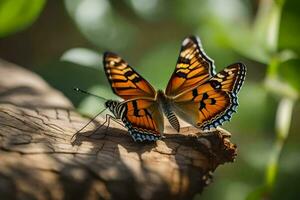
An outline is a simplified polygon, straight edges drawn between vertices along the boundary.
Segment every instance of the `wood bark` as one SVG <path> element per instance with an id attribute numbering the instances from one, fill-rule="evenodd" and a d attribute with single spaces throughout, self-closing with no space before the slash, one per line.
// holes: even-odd
<path id="1" fill-rule="evenodd" d="M 75 141 L 71 141 L 72 135 L 90 120 L 77 113 L 69 100 L 64 97 L 62 93 L 51 88 L 37 75 L 13 64 L 0 60 L 0 199 L 33 199 L 44 200 L 53 199 L 57 200 L 68 199 L 191 199 L 195 194 L 199 193 L 212 181 L 212 174 L 219 165 L 233 161 L 236 155 L 236 146 L 229 141 L 230 133 L 222 129 L 213 130 L 209 132 L 203 132 L 191 127 L 182 128 L 180 134 L 176 133 L 171 128 L 167 128 L 165 139 L 152 143 L 135 143 L 124 129 L 116 123 L 111 123 L 107 131 L 101 129 L 89 137 L 87 137 L 103 122 L 102 118 L 93 121 L 92 126 L 83 130 L 81 135 L 77 136 Z"/>

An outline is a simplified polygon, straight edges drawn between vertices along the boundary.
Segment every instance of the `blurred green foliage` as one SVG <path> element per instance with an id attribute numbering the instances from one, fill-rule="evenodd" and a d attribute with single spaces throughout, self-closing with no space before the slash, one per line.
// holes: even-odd
<path id="1" fill-rule="evenodd" d="M 59 10 L 54 5 L 64 8 L 61 15 L 63 26 L 67 26 L 73 22 L 76 28 L 66 29 L 53 41 L 59 41 L 54 45 L 60 47 L 60 51 L 41 60 L 40 49 L 49 49 L 50 44 L 45 40 L 32 56 L 32 62 L 24 65 L 35 66 L 34 70 L 43 76 L 51 84 L 65 93 L 82 113 L 90 115 L 95 114 L 103 108 L 103 102 L 94 98 L 76 94 L 72 88 L 77 86 L 109 99 L 118 99 L 111 90 L 103 71 L 101 54 L 108 50 L 118 53 L 152 84 L 158 89 L 164 89 L 175 66 L 181 42 L 184 37 L 193 34 L 200 36 L 205 52 L 215 60 L 217 71 L 234 62 L 242 60 L 248 67 L 246 81 L 239 95 L 239 109 L 230 123 L 226 123 L 224 127 L 233 133 L 232 139 L 238 146 L 239 152 L 235 163 L 218 168 L 215 174 L 215 182 L 195 199 L 249 200 L 262 199 L 299 199 L 300 175 L 298 171 L 300 164 L 298 142 L 300 138 L 299 127 L 300 108 L 298 99 L 300 90 L 299 68 L 300 40 L 299 11 L 300 1 L 290 0 L 226 0 L 188 0 L 184 1 L 176 0 L 63 0 L 64 4 L 52 1 L 46 7 L 51 12 Z M 51 39 L 51 34 L 60 32 L 59 27 L 51 27 L 50 36 L 43 32 L 41 37 Z M 43 23 L 50 23 L 49 15 L 45 15 Z M 66 12 L 70 19 L 65 18 Z M 8 9 L 14 11 L 17 7 Z M 41 33 L 32 33 L 38 36 Z"/>
<path id="2" fill-rule="evenodd" d="M 299 77 L 300 71 L 300 59 L 291 59 L 282 63 L 279 69 L 279 73 L 283 80 L 289 84 L 300 93 L 300 81 L 298 75 Z"/>
<path id="3" fill-rule="evenodd" d="M 115 13 L 109 1 L 105 0 L 65 0 L 65 4 L 68 11 L 70 15 L 74 20 L 77 25 L 86 38 L 96 45 L 102 47 L 107 48 L 111 48 L 111 44 L 114 43 L 114 48 L 125 48 L 130 42 L 133 36 L 134 26 L 133 26 L 125 20 Z"/>
<path id="4" fill-rule="evenodd" d="M 45 0 L 1 0 L 0 3 L 0 38 L 8 35 L 9 34 L 19 31 L 25 28 L 34 22 L 34 20 L 38 17 L 44 6 L 45 2 Z"/>

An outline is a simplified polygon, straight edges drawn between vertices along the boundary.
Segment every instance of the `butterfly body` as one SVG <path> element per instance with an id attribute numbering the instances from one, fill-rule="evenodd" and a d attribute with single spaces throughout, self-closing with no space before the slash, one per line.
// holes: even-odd
<path id="1" fill-rule="evenodd" d="M 180 128 L 177 116 L 194 126 L 200 129 L 208 129 L 215 128 L 230 120 L 238 105 L 237 95 L 244 81 L 246 72 L 246 67 L 241 63 L 235 63 L 227 67 L 218 73 L 215 72 L 214 62 L 205 54 L 197 37 L 192 36 L 184 39 L 182 45 L 175 69 L 164 92 L 160 90 L 156 91 L 152 86 L 125 61 L 117 55 L 110 52 L 106 52 L 103 57 L 103 63 L 107 77 L 115 94 L 124 99 L 122 102 L 115 102 L 107 106 L 112 112 L 116 118 L 121 119 L 124 124 L 135 141 L 154 141 L 162 137 L 164 126 L 164 120 L 163 115 L 165 115 L 173 128 L 179 132 Z"/>
<path id="2" fill-rule="evenodd" d="M 173 102 L 172 98 L 168 97 L 163 91 L 159 90 L 157 92 L 156 99 L 155 99 L 159 107 L 160 112 L 164 114 L 168 120 L 169 122 L 176 131 L 179 132 L 180 129 L 180 125 L 178 120 L 175 114 L 173 106 Z"/>
<path id="3" fill-rule="evenodd" d="M 122 119 L 124 117 L 125 107 L 121 106 L 120 102 L 119 101 L 109 100 L 105 102 L 105 106 L 111 111 L 116 119 Z"/>

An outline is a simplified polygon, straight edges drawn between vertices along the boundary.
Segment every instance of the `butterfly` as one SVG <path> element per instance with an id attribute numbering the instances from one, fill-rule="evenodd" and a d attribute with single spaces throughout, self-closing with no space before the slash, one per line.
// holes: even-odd
<path id="1" fill-rule="evenodd" d="M 116 54 L 111 52 L 104 53 L 103 60 L 103 64 L 105 71 L 113 92 L 125 101 L 120 101 L 108 100 L 105 104 L 108 109 L 113 113 L 115 119 L 121 119 L 130 134 L 135 141 L 154 141 L 159 139 L 163 136 L 164 122 L 163 114 L 165 115 L 172 127 L 179 132 L 180 126 L 177 116 L 192 125 L 203 130 L 215 128 L 230 120 L 238 105 L 237 95 L 245 79 L 246 71 L 245 65 L 241 63 L 235 63 L 230 65 L 218 73 L 215 72 L 215 68 L 213 60 L 207 56 L 201 46 L 199 38 L 195 36 L 190 36 L 183 40 L 175 69 L 167 85 L 165 91 L 160 90 L 156 91 L 151 85 L 124 60 Z"/>

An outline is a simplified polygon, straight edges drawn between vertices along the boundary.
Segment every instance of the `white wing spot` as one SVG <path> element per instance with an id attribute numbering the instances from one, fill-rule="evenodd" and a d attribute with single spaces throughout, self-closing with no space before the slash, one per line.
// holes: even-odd
<path id="1" fill-rule="evenodd" d="M 187 38 L 183 40 L 182 45 L 185 46 L 189 43 L 190 39 L 188 38 Z"/>

